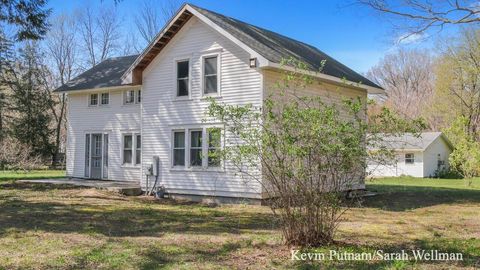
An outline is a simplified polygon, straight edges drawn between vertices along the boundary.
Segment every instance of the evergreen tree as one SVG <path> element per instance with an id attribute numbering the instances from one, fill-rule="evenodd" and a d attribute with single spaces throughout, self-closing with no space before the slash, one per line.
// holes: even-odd
<path id="1" fill-rule="evenodd" d="M 52 156 L 53 146 L 51 140 L 53 131 L 51 127 L 52 117 L 49 110 L 51 99 L 45 94 L 47 90 L 44 81 L 48 74 L 48 70 L 39 62 L 43 57 L 37 50 L 37 45 L 33 42 L 27 42 L 19 52 L 18 58 L 13 67 L 10 65 L 8 71 L 10 73 L 7 77 L 7 86 L 11 93 L 9 100 L 10 109 L 14 116 L 9 123 L 11 131 L 11 135 L 21 143 L 30 147 L 33 155 L 39 155 L 45 158 Z"/>

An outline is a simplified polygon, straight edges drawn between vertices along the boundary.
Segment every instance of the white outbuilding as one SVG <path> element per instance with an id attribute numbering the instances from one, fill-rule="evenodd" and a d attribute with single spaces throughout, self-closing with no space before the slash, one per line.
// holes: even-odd
<path id="1" fill-rule="evenodd" d="M 384 162 L 381 164 L 377 162 L 370 162 L 367 167 L 367 174 L 374 177 L 410 176 L 417 177 L 433 177 L 439 172 L 449 168 L 448 160 L 449 156 L 453 150 L 453 145 L 442 132 L 422 132 L 420 136 L 409 133 L 406 133 L 401 136 L 389 136 L 385 135 L 382 139 L 382 147 L 389 149 L 394 150 L 396 159 L 391 162 Z"/>

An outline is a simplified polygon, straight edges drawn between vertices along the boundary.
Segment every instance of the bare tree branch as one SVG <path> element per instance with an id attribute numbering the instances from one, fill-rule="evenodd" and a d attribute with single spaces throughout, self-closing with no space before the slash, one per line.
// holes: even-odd
<path id="1" fill-rule="evenodd" d="M 403 37 L 403 39 L 415 34 L 421 34 L 433 28 L 442 28 L 446 25 L 480 24 L 480 5 L 478 1 L 471 0 L 451 1 L 408 0 L 356 0 L 356 2 L 382 14 L 388 15 L 394 19 L 397 19 L 396 27 L 403 30 L 407 30 L 408 34 Z"/>

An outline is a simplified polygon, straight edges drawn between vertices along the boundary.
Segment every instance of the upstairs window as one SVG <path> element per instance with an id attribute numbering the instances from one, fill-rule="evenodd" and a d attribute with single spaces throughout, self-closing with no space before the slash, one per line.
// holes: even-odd
<path id="1" fill-rule="evenodd" d="M 109 93 L 102 93 L 101 96 L 101 105 L 108 105 L 109 103 Z"/>
<path id="2" fill-rule="evenodd" d="M 218 93 L 218 56 L 209 56 L 203 58 L 203 93 L 206 94 L 213 94 Z"/>
<path id="3" fill-rule="evenodd" d="M 405 163 L 408 164 L 414 164 L 414 154 L 412 153 L 408 153 L 406 154 L 405 155 Z"/>
<path id="4" fill-rule="evenodd" d="M 178 61 L 177 64 L 177 97 L 188 96 L 189 94 L 189 62 L 188 60 L 184 60 L 182 61 Z"/>
<path id="5" fill-rule="evenodd" d="M 128 90 L 123 92 L 123 103 L 124 105 L 139 104 L 141 103 L 142 96 L 141 95 L 141 90 Z"/>
<path id="6" fill-rule="evenodd" d="M 133 90 L 127 90 L 129 91 L 125 91 L 124 96 L 124 104 L 134 104 L 135 102 L 135 91 Z"/>
<path id="7" fill-rule="evenodd" d="M 97 106 L 98 104 L 98 94 L 90 94 L 89 99 L 89 106 Z"/>

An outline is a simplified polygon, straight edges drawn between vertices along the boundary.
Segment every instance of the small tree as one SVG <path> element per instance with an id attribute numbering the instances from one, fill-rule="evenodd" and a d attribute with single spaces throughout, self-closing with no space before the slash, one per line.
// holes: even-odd
<path id="1" fill-rule="evenodd" d="M 475 140 L 473 136 L 468 133 L 468 119 L 463 116 L 459 116 L 452 124 L 449 128 L 445 129 L 445 133 L 455 146 L 454 150 L 449 157 L 449 162 L 452 169 L 461 175 L 466 178 L 471 178 L 480 175 L 480 143 Z"/>
<path id="2" fill-rule="evenodd" d="M 366 163 L 368 157 L 367 146 L 375 142 L 381 136 L 367 136 L 368 125 L 365 119 L 366 105 L 362 99 L 346 99 L 338 105 L 325 102 L 317 96 L 303 96 L 298 92 L 316 81 L 310 76 L 298 71 L 307 67 L 303 64 L 289 59 L 289 62 L 298 69 L 285 72 L 283 80 L 277 84 L 275 94 L 265 98 L 262 108 L 251 105 L 225 105 L 212 100 L 207 115 L 225 123 L 226 141 L 222 156 L 247 180 L 260 182 L 267 197 L 271 208 L 280 221 L 283 234 L 288 245 L 319 246 L 331 243 L 342 216 L 346 210 L 344 202 L 345 191 L 352 189 L 364 180 Z M 381 125 L 399 124 L 391 119 L 384 121 L 376 118 Z M 388 110 L 383 110 L 379 113 L 384 116 L 392 116 Z"/>

